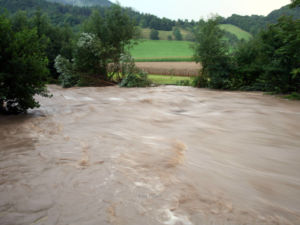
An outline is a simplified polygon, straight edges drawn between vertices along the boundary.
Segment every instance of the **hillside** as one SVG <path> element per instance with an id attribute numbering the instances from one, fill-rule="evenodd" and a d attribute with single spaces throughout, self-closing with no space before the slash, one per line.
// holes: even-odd
<path id="1" fill-rule="evenodd" d="M 52 2 L 53 2 L 65 4 L 76 6 L 83 7 L 99 6 L 108 7 L 112 5 L 112 3 L 110 1 L 106 0 L 47 0 L 45 1 Z"/>
<path id="2" fill-rule="evenodd" d="M 248 33 L 254 34 L 258 33 L 261 29 L 264 29 L 267 25 L 268 24 L 272 23 L 276 23 L 278 19 L 282 16 L 291 16 L 295 19 L 300 19 L 300 7 L 295 7 L 297 8 L 290 9 L 289 6 L 285 6 L 281 8 L 273 11 L 265 17 L 265 16 L 254 15 L 248 16 L 242 16 L 235 14 L 225 19 L 224 19 L 222 23 L 227 24 L 232 24 L 239 27 L 244 30 L 250 32 Z"/>

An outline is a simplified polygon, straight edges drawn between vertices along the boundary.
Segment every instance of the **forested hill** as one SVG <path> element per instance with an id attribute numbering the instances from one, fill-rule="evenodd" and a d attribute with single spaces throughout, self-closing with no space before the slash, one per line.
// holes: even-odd
<path id="1" fill-rule="evenodd" d="M 91 15 L 93 9 L 98 10 L 102 16 L 108 7 L 113 4 L 108 0 L 0 0 L 0 9 L 6 9 L 10 14 L 14 14 L 19 10 L 25 10 L 29 16 L 34 14 L 38 9 L 47 14 L 53 24 L 59 26 L 67 24 L 76 30 L 79 25 Z M 234 25 L 252 34 L 257 34 L 260 30 L 265 28 L 270 23 L 275 23 L 280 16 L 285 15 L 291 15 L 296 19 L 300 19 L 300 7 L 290 9 L 288 5 L 272 12 L 267 17 L 255 15 L 249 16 L 242 16 L 234 14 L 231 17 L 223 18 L 221 23 Z M 122 8 L 126 10 L 129 16 L 135 20 L 137 26 L 153 29 L 167 31 L 172 31 L 175 26 L 185 29 L 191 29 L 195 26 L 196 22 L 192 20 L 192 21 L 178 19 L 177 21 L 164 18 L 160 18 L 154 15 L 142 13 L 140 13 L 130 8 Z M 86 7 L 79 7 L 84 6 Z"/>
<path id="2" fill-rule="evenodd" d="M 0 0 L 0 9 L 4 10 L 7 10 L 9 14 L 14 14 L 18 11 L 23 10 L 30 16 L 34 15 L 37 10 L 39 10 L 43 13 L 47 14 L 52 24 L 59 26 L 68 25 L 76 29 L 77 26 L 79 25 L 90 16 L 92 12 L 92 8 L 88 7 L 82 7 L 70 5 L 66 5 L 59 3 L 50 2 L 43 0 Z M 103 15 L 106 7 L 99 6 L 92 7 L 97 9 Z"/>
<path id="3" fill-rule="evenodd" d="M 110 1 L 106 0 L 47 0 L 45 1 L 52 2 L 53 2 L 65 4 L 76 6 L 84 7 L 97 6 L 101 6 L 108 7 L 112 5 L 112 3 Z"/>
<path id="4" fill-rule="evenodd" d="M 232 24 L 239 27 L 244 30 L 249 32 L 250 33 L 254 34 L 258 33 L 261 29 L 264 29 L 267 25 L 268 24 L 272 23 L 276 23 L 279 18 L 284 15 L 288 16 L 292 16 L 295 19 L 300 19 L 300 7 L 295 7 L 297 8 L 290 9 L 288 5 L 276 10 L 272 11 L 269 15 L 265 16 L 254 15 L 250 16 L 242 16 L 235 14 L 228 18 L 223 20 L 223 23 L 228 24 Z"/>

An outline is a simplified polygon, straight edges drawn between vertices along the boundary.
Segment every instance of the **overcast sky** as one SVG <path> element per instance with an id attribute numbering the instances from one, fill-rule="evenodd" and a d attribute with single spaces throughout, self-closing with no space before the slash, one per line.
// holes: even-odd
<path id="1" fill-rule="evenodd" d="M 217 14 L 226 17 L 233 15 L 231 14 L 250 15 L 254 14 L 261 15 L 267 15 L 272 11 L 290 3 L 290 0 L 117 0 L 122 6 L 131 7 L 139 12 L 150 13 L 160 17 L 166 17 L 172 19 L 190 19 L 198 20 L 202 18 L 206 19 L 210 14 Z M 112 1 L 116 3 L 116 0 Z"/>

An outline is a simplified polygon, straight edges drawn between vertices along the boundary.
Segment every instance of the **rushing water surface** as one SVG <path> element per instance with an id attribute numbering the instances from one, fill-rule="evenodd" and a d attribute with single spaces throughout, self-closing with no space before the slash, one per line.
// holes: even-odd
<path id="1" fill-rule="evenodd" d="M 0 225 L 24 224 L 29 225 L 104 225 L 108 224 L 125 225 L 237 225 L 300 224 L 300 103 L 281 99 L 259 93 L 224 92 L 173 86 L 138 89 L 122 89 L 117 87 L 64 89 L 50 85 L 49 90 L 54 95 L 52 99 L 39 98 L 42 106 L 26 115 L 0 117 Z"/>

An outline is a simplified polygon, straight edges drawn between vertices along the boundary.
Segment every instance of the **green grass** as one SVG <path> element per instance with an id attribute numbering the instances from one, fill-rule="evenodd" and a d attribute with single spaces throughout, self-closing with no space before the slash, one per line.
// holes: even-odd
<path id="1" fill-rule="evenodd" d="M 154 61 L 155 59 L 159 61 L 166 61 L 166 59 L 175 60 L 185 59 L 189 61 L 193 54 L 193 50 L 190 47 L 190 46 L 192 42 L 182 41 L 178 41 L 156 40 L 142 40 L 139 44 L 135 46 L 131 49 L 131 53 L 133 57 L 137 60 L 142 59 L 146 61 L 150 60 Z"/>
<path id="2" fill-rule="evenodd" d="M 192 62 L 194 61 L 193 57 L 160 57 L 162 58 L 158 57 L 153 57 L 155 58 L 137 58 L 136 57 L 135 62 Z"/>
<path id="3" fill-rule="evenodd" d="M 252 38 L 252 35 L 246 31 L 245 31 L 238 27 L 230 24 L 221 24 L 220 27 L 222 29 L 235 35 L 236 35 L 239 40 L 243 39 L 247 41 L 251 38 Z"/>
<path id="4" fill-rule="evenodd" d="M 160 75 L 156 75 L 152 74 L 147 77 L 153 82 L 156 84 L 167 85 L 176 85 L 180 82 L 182 81 L 186 81 L 187 80 L 191 84 L 194 78 L 190 77 L 182 76 L 174 76 Z"/>

